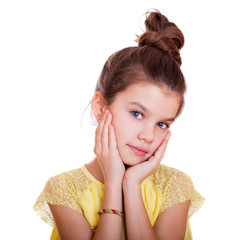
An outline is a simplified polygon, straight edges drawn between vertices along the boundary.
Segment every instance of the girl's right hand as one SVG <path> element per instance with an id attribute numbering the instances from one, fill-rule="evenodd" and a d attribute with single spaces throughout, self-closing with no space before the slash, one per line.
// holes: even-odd
<path id="1" fill-rule="evenodd" d="M 99 122 L 98 126 L 95 133 L 95 146 L 94 151 L 96 155 L 97 159 L 102 171 L 104 178 L 104 183 L 113 183 L 122 184 L 123 177 L 125 172 L 125 167 L 120 156 L 119 152 L 117 148 L 117 144 L 114 129 L 111 123 L 112 121 L 112 114 L 107 109 L 103 115 Z"/>

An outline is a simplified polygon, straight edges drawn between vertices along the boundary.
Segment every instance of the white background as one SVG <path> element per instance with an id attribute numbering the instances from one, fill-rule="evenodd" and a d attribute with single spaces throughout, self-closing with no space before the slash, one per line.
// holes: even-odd
<path id="1" fill-rule="evenodd" d="M 92 159 L 93 139 L 91 133 L 93 127 L 86 123 L 81 127 L 81 118 L 90 119 L 88 112 L 83 113 L 94 91 L 95 84 L 105 61 L 110 54 L 122 48 L 135 45 L 135 34 L 141 34 L 141 15 L 151 8 L 157 8 L 171 20 L 176 23 L 183 32 L 186 40 L 184 48 L 181 52 L 183 62 L 182 69 L 187 80 L 188 88 L 184 112 L 172 127 L 172 134 L 164 164 L 175 167 L 187 173 L 192 179 L 196 188 L 206 199 L 204 206 L 190 219 L 195 240 L 222 239 L 237 239 L 239 235 L 240 198 L 238 193 L 240 180 L 239 167 L 239 121 L 239 58 L 239 6 L 236 1 L 183 1 L 153 1 L 82 1 L 24 0 L 20 1 L 4 0 L 0 4 L 0 152 L 1 166 L 0 170 L 1 198 L 1 235 L 6 239 L 49 239 L 51 228 L 40 219 L 32 209 L 33 205 L 49 177 L 61 172 L 80 167 Z"/>

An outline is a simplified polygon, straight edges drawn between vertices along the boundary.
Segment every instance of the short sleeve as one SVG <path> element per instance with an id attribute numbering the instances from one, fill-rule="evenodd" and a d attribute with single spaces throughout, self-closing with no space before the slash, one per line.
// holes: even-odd
<path id="1" fill-rule="evenodd" d="M 78 203 L 78 197 L 76 188 L 74 182 L 68 174 L 61 174 L 56 176 L 49 179 L 45 186 L 45 187 L 38 198 L 33 208 L 42 219 L 53 227 L 55 227 L 55 224 L 54 219 L 50 210 L 48 204 L 65 206 L 69 208 L 77 211 L 81 213 L 82 213 L 82 211 Z"/>
<path id="2" fill-rule="evenodd" d="M 188 215 L 191 216 L 197 211 L 200 209 L 204 202 L 204 198 L 195 190 L 194 186 L 190 177 L 184 173 L 180 171 L 176 170 L 171 172 L 171 175 L 167 181 L 163 190 L 164 198 L 164 202 L 162 207 L 162 211 L 163 211 L 177 204 L 182 203 L 188 200 L 190 200 L 191 201 Z"/>

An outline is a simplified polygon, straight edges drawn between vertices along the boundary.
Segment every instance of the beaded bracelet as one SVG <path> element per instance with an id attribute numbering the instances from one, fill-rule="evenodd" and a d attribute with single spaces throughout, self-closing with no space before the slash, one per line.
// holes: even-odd
<path id="1" fill-rule="evenodd" d="M 123 218 L 123 213 L 120 211 L 112 209 L 102 209 L 98 211 L 98 213 L 99 215 L 103 213 L 107 213 L 114 214 L 118 215 Z"/>

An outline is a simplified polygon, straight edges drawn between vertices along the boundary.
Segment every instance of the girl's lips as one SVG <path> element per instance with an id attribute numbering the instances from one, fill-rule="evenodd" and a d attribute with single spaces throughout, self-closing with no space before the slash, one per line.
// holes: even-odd
<path id="1" fill-rule="evenodd" d="M 132 146 L 130 145 L 128 145 L 131 150 L 137 155 L 140 156 L 144 156 L 147 152 L 147 151 L 141 148 Z"/>

